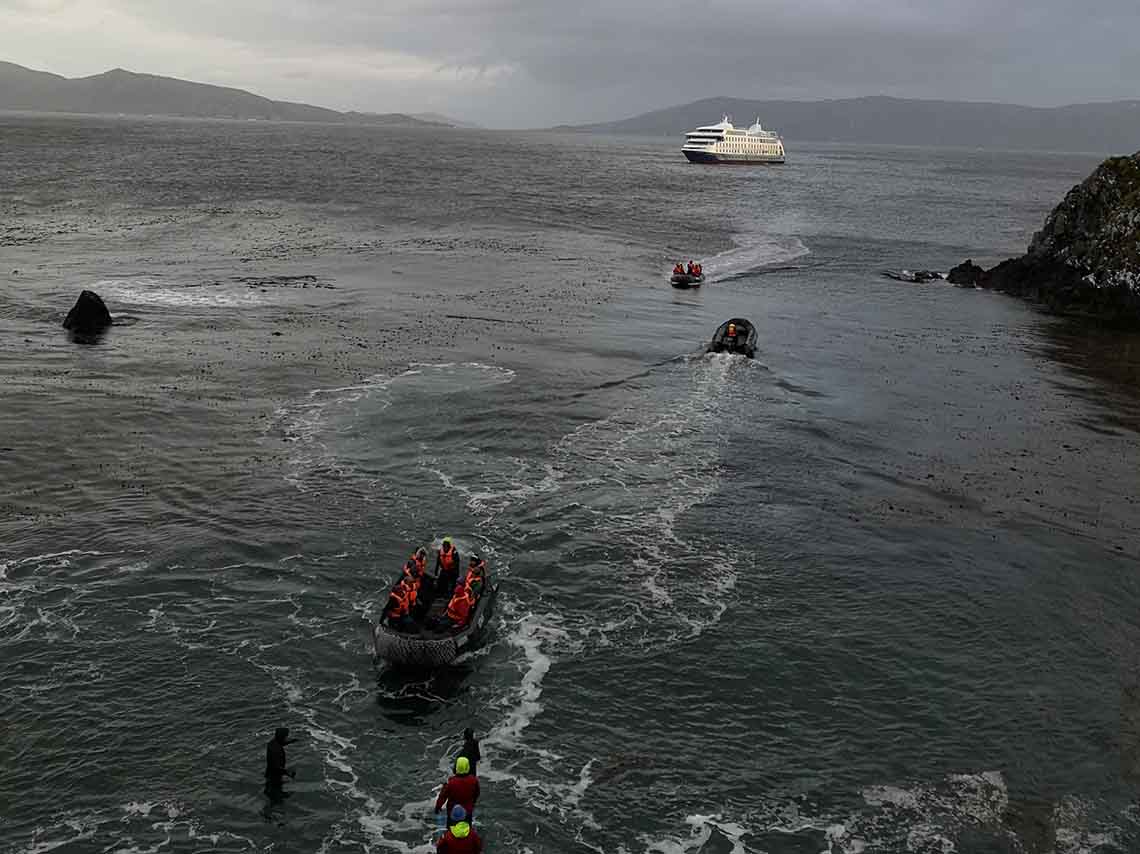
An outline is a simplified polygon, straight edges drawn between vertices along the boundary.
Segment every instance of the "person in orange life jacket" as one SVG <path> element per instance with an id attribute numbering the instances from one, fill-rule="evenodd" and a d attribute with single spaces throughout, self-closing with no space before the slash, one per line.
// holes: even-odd
<path id="1" fill-rule="evenodd" d="M 469 564 L 463 582 L 463 586 L 471 595 L 473 599 L 477 598 L 481 592 L 485 581 L 486 562 L 478 557 L 473 555 L 469 560 Z"/>
<path id="2" fill-rule="evenodd" d="M 699 277 L 703 274 L 703 269 L 702 265 L 698 263 L 694 267 L 695 275 Z"/>
<path id="3" fill-rule="evenodd" d="M 451 628 L 456 629 L 461 628 L 467 624 L 471 610 L 474 605 L 474 598 L 466 586 L 458 586 L 447 607 L 446 616 Z"/>
<path id="4" fill-rule="evenodd" d="M 425 588 L 426 571 L 413 555 L 405 564 L 402 571 L 402 579 L 405 585 L 411 592 L 412 601 L 409 610 L 413 620 L 419 621 L 430 607 L 431 591 Z"/>
<path id="5" fill-rule="evenodd" d="M 405 580 L 410 582 L 414 582 L 418 581 L 419 575 L 418 568 L 414 558 L 409 558 L 402 567 L 401 572 L 401 580 Z"/>
<path id="6" fill-rule="evenodd" d="M 425 548 L 421 547 L 416 550 L 412 558 L 418 569 L 421 576 L 427 572 L 427 553 Z"/>
<path id="7" fill-rule="evenodd" d="M 450 598 L 454 591 L 458 578 L 460 556 L 458 550 L 454 546 L 450 537 L 445 537 L 442 542 L 441 547 L 437 552 L 435 567 L 436 579 L 436 595 Z"/>
<path id="8" fill-rule="evenodd" d="M 733 323 L 729 323 L 727 330 L 727 336 L 730 338 L 735 338 L 737 333 L 736 325 Z"/>
<path id="9" fill-rule="evenodd" d="M 455 774 L 450 777 L 441 789 L 435 804 L 435 813 L 439 812 L 446 806 L 449 812 L 457 805 L 463 806 L 468 821 L 473 821 L 473 812 L 480 793 L 479 780 L 471 771 L 469 759 L 464 756 L 459 756 L 455 762 Z"/>
<path id="10" fill-rule="evenodd" d="M 683 275 L 685 271 L 683 266 L 681 262 L 677 262 L 673 269 L 673 275 Z"/>
<path id="11" fill-rule="evenodd" d="M 687 267 L 687 273 L 691 276 L 696 275 L 695 270 L 694 264 L 692 260 L 689 260 Z"/>
<path id="12" fill-rule="evenodd" d="M 461 805 L 457 804 L 451 810 L 449 817 L 449 826 L 447 830 L 437 843 L 436 854 L 480 854 L 484 850 L 482 841 L 478 833 L 470 825 L 466 811 Z"/>
<path id="13" fill-rule="evenodd" d="M 404 579 L 402 579 L 392 588 L 384 613 L 389 625 L 406 626 L 412 622 L 411 611 L 414 604 L 414 599 Z"/>

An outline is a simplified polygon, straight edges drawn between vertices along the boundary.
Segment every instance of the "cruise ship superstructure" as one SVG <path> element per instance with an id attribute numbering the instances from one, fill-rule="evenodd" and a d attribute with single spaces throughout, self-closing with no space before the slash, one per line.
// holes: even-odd
<path id="1" fill-rule="evenodd" d="M 764 129 L 758 121 L 747 129 L 737 129 L 726 115 L 722 121 L 714 125 L 700 127 L 686 134 L 686 138 L 681 150 L 689 161 L 699 163 L 730 164 L 745 164 L 784 163 L 785 151 L 781 138 L 773 131 Z"/>

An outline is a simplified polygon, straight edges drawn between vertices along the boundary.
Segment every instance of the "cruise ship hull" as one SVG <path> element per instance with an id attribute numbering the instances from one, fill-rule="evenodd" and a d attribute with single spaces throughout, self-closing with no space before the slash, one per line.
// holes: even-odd
<path id="1" fill-rule="evenodd" d="M 708 164 L 731 165 L 750 165 L 781 164 L 785 162 L 784 156 L 762 155 L 736 156 L 719 154 L 703 151 L 683 150 L 683 153 L 690 162 Z"/>

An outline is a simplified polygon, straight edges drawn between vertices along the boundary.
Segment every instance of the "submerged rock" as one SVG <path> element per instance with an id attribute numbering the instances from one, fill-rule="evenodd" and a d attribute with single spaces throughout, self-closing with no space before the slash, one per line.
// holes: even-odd
<path id="1" fill-rule="evenodd" d="M 963 285 L 976 285 L 985 272 L 983 268 L 973 263 L 972 259 L 967 259 L 966 261 L 951 269 L 947 276 L 947 281 L 952 284 Z"/>
<path id="2" fill-rule="evenodd" d="M 1090 315 L 1118 325 L 1140 326 L 1140 151 L 1131 156 L 1107 158 L 1085 181 L 1073 188 L 1047 218 L 1042 229 L 1035 234 L 1024 256 L 1002 262 L 977 278 L 981 286 L 1035 299 L 1060 312 Z"/>
<path id="3" fill-rule="evenodd" d="M 93 291 L 83 290 L 75 304 L 66 317 L 63 323 L 64 328 L 79 335 L 92 335 L 101 332 L 113 323 L 112 317 L 100 296 Z"/>

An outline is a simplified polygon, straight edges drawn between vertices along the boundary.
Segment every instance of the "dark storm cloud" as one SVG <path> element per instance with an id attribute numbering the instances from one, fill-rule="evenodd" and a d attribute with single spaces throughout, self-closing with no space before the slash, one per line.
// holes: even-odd
<path id="1" fill-rule="evenodd" d="M 688 3 L 520 0 L 436 0 L 393 2 L 357 0 L 39 0 L 0 1 L 0 8 L 50 18 L 98 11 L 160 34 L 165 44 L 182 38 L 189 55 L 198 46 L 199 77 L 243 83 L 277 97 L 293 96 L 367 109 L 412 108 L 421 101 L 493 123 L 528 124 L 613 117 L 708 95 L 813 98 L 873 94 L 1013 101 L 1042 104 L 1136 96 L 1140 57 L 1132 34 L 1140 30 L 1140 5 L 1133 0 L 1106 0 L 1091 7 L 1049 0 L 1032 4 L 1007 0 L 918 3 L 901 0 L 800 0 L 796 3 L 735 0 L 694 0 Z M 284 81 L 308 81 L 301 91 L 290 92 Z M 194 65 L 192 56 L 181 56 L 179 68 Z"/>

